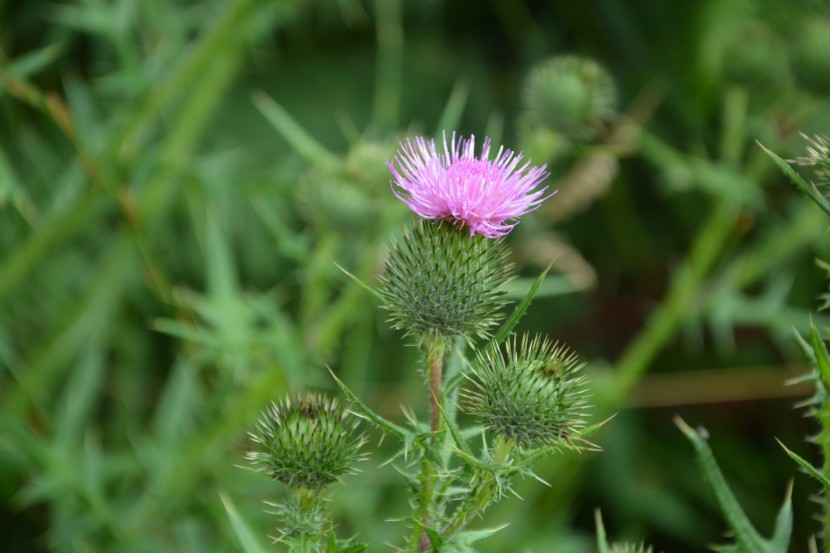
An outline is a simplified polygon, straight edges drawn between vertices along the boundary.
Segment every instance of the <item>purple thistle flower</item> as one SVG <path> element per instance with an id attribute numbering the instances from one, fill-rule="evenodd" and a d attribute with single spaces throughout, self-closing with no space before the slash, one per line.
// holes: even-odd
<path id="1" fill-rule="evenodd" d="M 467 226 L 472 234 L 479 233 L 489 238 L 507 235 L 518 222 L 510 222 L 535 209 L 552 194 L 542 197 L 547 188 L 539 186 L 549 175 L 545 165 L 531 167 L 529 160 L 522 164 L 523 156 L 501 146 L 494 160 L 490 160 L 490 139 L 486 137 L 480 157 L 474 156 L 475 138 L 457 140 L 454 132 L 448 148 L 445 134 L 443 140 L 444 151 L 441 155 L 437 152 L 434 140 L 427 141 L 421 136 L 403 143 L 393 162 L 386 162 L 395 179 L 391 182 L 393 191 L 413 212 L 426 219 L 447 219 L 457 221 Z"/>

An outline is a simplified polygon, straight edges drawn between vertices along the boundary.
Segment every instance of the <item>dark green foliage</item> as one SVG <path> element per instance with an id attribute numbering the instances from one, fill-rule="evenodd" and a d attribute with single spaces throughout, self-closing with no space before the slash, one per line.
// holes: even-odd
<path id="1" fill-rule="evenodd" d="M 674 421 L 693 445 L 705 479 L 716 498 L 722 513 L 734 535 L 735 544 L 724 548 L 724 550 L 746 553 L 787 553 L 791 538 L 793 523 L 793 514 L 791 500 L 791 488 L 787 490 L 787 494 L 777 516 L 770 538 L 763 538 L 749 520 L 734 494 L 727 483 L 706 441 L 706 431 L 697 431 L 688 426 L 683 420 L 678 417 Z"/>
<path id="2" fill-rule="evenodd" d="M 508 339 L 502 351 L 495 343 L 479 351 L 470 375 L 471 385 L 465 392 L 464 403 L 466 411 L 481 418 L 484 426 L 499 436 L 525 449 L 563 445 L 575 447 L 575 439 L 585 423 L 587 389 L 580 371 L 583 366 L 575 355 L 563 347 L 538 337 L 530 339 L 524 334 L 520 340 L 515 337 Z"/>
<path id="3" fill-rule="evenodd" d="M 351 471 L 354 463 L 361 459 L 360 450 L 366 439 L 356 434 L 357 420 L 348 420 L 351 416 L 339 410 L 335 402 L 313 395 L 303 395 L 273 405 L 264 413 L 251 437 L 262 449 L 246 453 L 246 458 L 260 472 L 294 488 L 320 489 L 336 481 L 339 477 Z M 289 509 L 288 514 L 295 512 Z"/>
<path id="4" fill-rule="evenodd" d="M 788 367 L 805 359 L 792 343 L 792 327 L 809 336 L 808 312 L 827 284 L 813 260 L 826 257 L 827 219 L 785 182 L 756 140 L 790 160 L 805 149 L 798 132 L 828 134 L 830 104 L 797 66 L 809 66 L 798 51 L 808 28 L 826 26 L 825 0 L 592 1 L 588 2 L 507 1 L 293 0 L 0 0 L 0 531 L 3 553 L 99 551 L 199 553 L 240 549 L 218 497 L 232 498 L 252 533 L 266 543 L 275 521 L 261 513 L 262 500 L 278 501 L 285 489 L 237 467 L 247 431 L 274 396 L 328 384 L 325 362 L 373 409 L 386 433 L 377 460 L 390 458 L 392 446 L 426 429 L 399 428 L 399 402 L 423 416 L 416 348 L 402 346 L 379 320 L 376 299 L 355 282 L 372 282 L 382 268 L 381 251 L 409 214 L 390 192 L 386 162 L 402 138 L 454 129 L 523 151 L 537 164 L 548 162 L 557 195 L 508 236 L 519 278 L 506 287 L 517 303 L 545 265 L 557 260 L 518 329 L 562 337 L 589 362 L 597 407 L 605 415 L 629 407 L 593 437 L 606 454 L 557 456 L 533 467 L 552 487 L 519 478 L 515 489 L 525 501 L 508 501 L 469 526 L 511 524 L 474 548 L 485 553 L 516 551 L 587 553 L 592 527 L 585 510 L 601 505 L 619 537 L 673 553 L 699 552 L 720 538 L 725 526 L 697 475 L 686 445 L 665 420 L 675 410 L 707 420 L 721 467 L 753 520 L 772 521 L 778 491 L 794 476 L 794 551 L 801 551 L 816 526 L 808 496 L 820 488 L 765 436 L 777 436 L 803 458 L 820 467 L 818 452 L 800 438 L 816 429 L 778 393 Z M 619 116 L 595 129 L 593 138 L 552 159 L 552 130 L 532 137 L 548 147 L 527 148 L 522 92 L 533 68 L 561 53 L 590 57 L 615 77 Z M 397 539 L 400 526 L 381 522 L 405 513 L 408 497 L 390 465 L 367 467 L 326 504 L 343 535 L 359 534 L 380 551 Z M 554 220 L 553 205 L 563 206 L 566 186 L 597 200 Z M 653 382 L 678 378 L 692 387 L 668 386 L 656 399 L 666 408 L 642 409 Z M 730 377 L 730 367 L 745 368 L 753 382 L 772 382 L 765 396 L 742 395 L 753 387 Z M 454 377 L 469 366 L 468 352 L 453 346 Z M 474 455 L 482 448 L 479 432 L 459 431 Z M 749 86 L 748 75 L 796 75 Z M 830 317 L 815 312 L 813 322 L 824 333 Z M 819 69 L 828 59 L 820 48 L 811 63 Z M 344 278 L 335 261 L 357 278 Z M 301 190 L 317 178 L 319 189 Z"/>
<path id="5" fill-rule="evenodd" d="M 805 19 L 801 26 L 797 31 L 796 45 L 793 54 L 793 67 L 795 75 L 800 85 L 818 95 L 827 95 L 830 91 L 830 58 L 827 54 L 830 49 L 830 14 L 820 17 Z"/>
<path id="6" fill-rule="evenodd" d="M 490 239 L 478 234 L 471 236 L 467 230 L 445 222 L 421 221 L 412 232 L 406 232 L 402 240 L 393 244 L 386 265 L 386 272 L 381 278 L 380 292 L 384 302 L 383 307 L 389 311 L 393 326 L 421 339 L 428 336 L 447 338 L 462 336 L 468 339 L 486 337 L 502 317 L 500 310 L 504 304 L 502 287 L 510 277 L 506 250 L 501 239 Z"/>

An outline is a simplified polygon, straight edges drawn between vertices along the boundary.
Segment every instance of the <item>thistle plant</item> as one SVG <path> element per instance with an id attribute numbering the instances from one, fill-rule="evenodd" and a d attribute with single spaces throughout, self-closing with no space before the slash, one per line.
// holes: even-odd
<path id="1" fill-rule="evenodd" d="M 328 540 L 333 531 L 322 505 L 321 491 L 341 477 L 354 471 L 353 464 L 363 458 L 360 452 L 366 438 L 356 432 L 357 421 L 338 409 L 336 402 L 313 394 L 306 394 L 272 404 L 264 413 L 250 436 L 257 449 L 246 454 L 245 458 L 254 470 L 278 481 L 292 489 L 293 494 L 284 502 L 271 504 L 282 523 L 280 541 L 286 543 L 291 551 L 311 552 L 322 551 L 360 551 L 360 547 L 346 541 Z"/>
<path id="2" fill-rule="evenodd" d="M 516 477 L 532 475 L 533 463 L 560 448 L 584 449 L 593 447 L 585 438 L 595 427 L 586 426 L 588 394 L 577 355 L 544 337 L 510 336 L 545 275 L 538 279 L 526 298 L 502 324 L 505 286 L 510 279 L 509 251 L 504 238 L 525 215 L 551 196 L 543 182 L 548 175 L 545 166 L 534 166 L 521 155 L 501 147 L 491 160 L 489 138 L 477 155 L 474 138 L 457 138 L 455 133 L 439 153 L 434 141 L 420 137 L 405 141 L 389 166 L 393 193 L 418 217 L 413 227 L 393 242 L 375 294 L 389 315 L 390 325 L 414 341 L 423 353 L 428 423 L 412 416 L 402 425 L 378 415 L 337 377 L 333 377 L 358 414 L 400 440 L 401 450 L 393 459 L 413 489 L 408 538 L 397 546 L 403 551 L 463 552 L 492 532 L 466 529 L 493 503 L 503 498 Z M 252 437 L 263 450 L 247 455 L 258 470 L 299 491 L 274 511 L 283 519 L 283 541 L 303 539 L 297 550 L 322 551 L 320 537 L 328 524 L 316 492 L 348 472 L 364 439 L 349 438 L 356 429 L 330 403 L 310 395 L 270 407 Z M 459 426 L 458 412 L 466 412 L 475 423 L 467 429 Z M 337 544 L 324 551 L 339 551 Z"/>

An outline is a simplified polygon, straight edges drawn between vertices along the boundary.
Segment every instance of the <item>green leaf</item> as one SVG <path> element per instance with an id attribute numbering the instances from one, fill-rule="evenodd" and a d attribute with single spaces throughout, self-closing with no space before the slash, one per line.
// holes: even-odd
<path id="1" fill-rule="evenodd" d="M 281 106 L 269 96 L 263 92 L 256 92 L 253 96 L 253 101 L 257 108 L 277 131 L 294 149 L 299 154 L 315 165 L 333 165 L 337 162 L 337 158 L 316 140 Z"/>
<path id="2" fill-rule="evenodd" d="M 691 442 L 695 449 L 703 470 L 705 478 L 711 487 L 723 514 L 735 534 L 735 538 L 739 545 L 749 553 L 763 553 L 765 549 L 762 537 L 756 531 L 746 516 L 724 478 L 707 443 L 699 433 L 691 428 L 679 417 L 675 417 L 675 423 Z"/>
<path id="3" fill-rule="evenodd" d="M 787 553 L 792 534 L 793 520 L 793 516 L 791 499 L 792 487 L 792 482 L 791 480 L 788 489 L 786 493 L 784 501 L 777 515 L 773 534 L 769 542 L 769 551 Z"/>
<path id="4" fill-rule="evenodd" d="M 466 442 L 462 436 L 458 427 L 454 421 L 448 415 L 443 405 L 439 404 L 440 413 L 446 424 L 449 431 L 459 450 L 468 456 L 473 458 L 473 454 Z"/>
<path id="5" fill-rule="evenodd" d="M 383 297 L 377 291 L 367 284 L 362 281 L 355 275 L 351 273 L 337 263 L 335 261 L 334 265 L 348 277 L 360 287 L 367 291 L 381 301 L 383 301 Z"/>
<path id="6" fill-rule="evenodd" d="M 508 337 L 527 310 L 540 286 L 546 277 L 554 262 L 551 262 L 545 270 L 541 273 L 532 286 L 522 302 L 518 305 L 510 316 L 503 324 L 494 337 L 494 341 L 498 343 L 503 341 Z"/>
<path id="7" fill-rule="evenodd" d="M 597 542 L 597 548 L 599 553 L 609 553 L 609 547 L 605 530 L 602 519 L 601 514 L 599 508 L 595 512 L 595 519 Z"/>
<path id="8" fill-rule="evenodd" d="M 240 516 L 231 500 L 221 492 L 220 497 L 228 515 L 231 525 L 232 530 L 243 549 L 244 553 L 268 553 L 268 551 L 258 540 L 251 531 L 244 520 Z"/>
<path id="9" fill-rule="evenodd" d="M 725 480 L 707 443 L 701 434 L 691 428 L 679 417 L 675 417 L 675 423 L 692 443 L 696 451 L 698 460 L 701 464 L 705 478 L 709 484 L 714 494 L 723 514 L 734 534 L 738 550 L 748 553 L 786 553 L 790 536 L 792 521 L 792 514 L 789 504 L 789 492 L 776 522 L 775 533 L 772 540 L 768 541 L 760 536 L 747 517 Z"/>
<path id="10" fill-rule="evenodd" d="M 366 418 L 383 430 L 394 434 L 405 440 L 409 437 L 411 433 L 405 429 L 389 421 L 373 411 L 358 398 L 334 373 L 331 368 L 326 367 L 334 380 L 344 394 L 356 409 Z"/>
<path id="11" fill-rule="evenodd" d="M 830 355 L 822 338 L 817 328 L 813 325 L 811 320 L 810 327 L 811 343 L 815 356 L 817 369 L 818 369 L 821 379 L 826 386 L 830 381 Z"/>
<path id="12" fill-rule="evenodd" d="M 783 443 L 776 439 L 781 447 L 783 448 L 787 455 L 800 465 L 808 474 L 820 482 L 824 487 L 826 491 L 830 492 L 830 479 L 819 470 L 806 460 L 801 457 L 797 454 L 786 447 Z"/>
<path id="13" fill-rule="evenodd" d="M 830 217 L 830 203 L 820 192 L 814 185 L 809 184 L 784 160 L 770 150 L 759 143 L 762 150 L 770 156 L 774 162 L 785 175 L 789 177 L 793 184 L 803 193 L 811 199 Z"/>

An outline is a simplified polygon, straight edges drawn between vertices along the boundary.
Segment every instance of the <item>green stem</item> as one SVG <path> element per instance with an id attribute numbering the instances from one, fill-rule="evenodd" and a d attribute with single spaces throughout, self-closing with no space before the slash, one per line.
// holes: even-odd
<path id="1" fill-rule="evenodd" d="M 430 398 L 430 426 L 432 433 L 432 445 L 436 444 L 441 425 L 442 387 L 444 357 L 446 352 L 444 344 L 443 338 L 439 337 L 433 337 L 428 347 L 428 382 Z"/>
<path id="2" fill-rule="evenodd" d="M 494 486 L 496 479 L 496 475 L 491 473 L 472 491 L 470 500 L 456 511 L 452 518 L 446 526 L 442 533 L 444 538 L 448 538 L 464 528 L 473 518 L 481 513 L 492 501 L 496 490 Z M 506 440 L 498 435 L 495 444 L 493 458 L 493 464 L 501 466 L 506 463 L 516 443 L 511 439 Z"/>
<path id="3" fill-rule="evenodd" d="M 433 450 L 437 450 L 438 439 L 441 428 L 441 419 L 443 366 L 446 349 L 444 340 L 441 336 L 435 335 L 427 338 L 427 379 L 430 407 L 430 427 L 432 434 L 429 447 Z M 432 545 L 427 534 L 419 528 L 431 526 L 435 518 L 433 513 L 435 500 L 436 470 L 437 451 L 430 452 L 426 451 L 423 456 L 421 462 L 419 519 L 420 527 L 416 527 L 413 535 L 413 539 L 418 551 L 428 551 Z"/>

